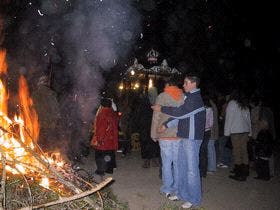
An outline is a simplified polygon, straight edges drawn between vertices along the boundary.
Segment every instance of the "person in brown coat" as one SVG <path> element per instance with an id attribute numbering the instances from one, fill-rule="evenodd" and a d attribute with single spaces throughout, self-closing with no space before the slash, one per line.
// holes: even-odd
<path id="1" fill-rule="evenodd" d="M 178 194 L 178 166 L 177 168 L 178 161 L 178 157 L 179 145 L 180 141 L 176 134 L 177 134 L 177 127 L 172 128 L 168 128 L 165 132 L 159 133 L 158 130 L 164 122 L 168 120 L 170 116 L 166 114 L 159 112 L 154 111 L 153 115 L 151 129 L 151 137 L 155 142 L 159 141 L 160 150 L 162 166 L 162 185 L 159 191 L 164 194 L 167 198 L 172 194 Z M 183 104 L 184 100 L 184 95 L 181 89 L 178 88 L 176 80 L 170 80 L 166 81 L 165 89 L 156 99 L 155 103 L 164 106 L 170 106 L 177 107 Z"/>
<path id="2" fill-rule="evenodd" d="M 54 150 L 56 146 L 60 143 L 58 140 L 58 125 L 61 118 L 60 112 L 59 105 L 56 92 L 51 89 L 49 84 L 49 80 L 48 76 L 41 76 L 37 84 L 37 89 L 33 91 L 32 97 L 34 102 L 34 106 L 38 115 L 39 119 L 40 127 L 40 131 L 38 143 L 44 150 Z"/>

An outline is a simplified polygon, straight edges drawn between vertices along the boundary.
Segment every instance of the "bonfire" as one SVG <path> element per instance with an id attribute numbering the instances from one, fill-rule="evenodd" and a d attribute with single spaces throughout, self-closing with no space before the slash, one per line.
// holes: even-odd
<path id="1" fill-rule="evenodd" d="M 98 209 L 102 208 L 102 200 L 100 195 L 101 202 L 95 202 L 88 196 L 100 190 L 110 182 L 113 178 L 108 178 L 99 184 L 90 182 L 76 175 L 70 164 L 64 161 L 58 152 L 50 154 L 44 153 L 37 143 L 40 127 L 37 114 L 33 106 L 33 102 L 29 94 L 27 82 L 24 76 L 20 76 L 19 81 L 18 102 L 19 112 L 11 117 L 8 114 L 8 102 L 9 96 L 8 91 L 5 86 L 5 82 L 3 78 L 7 75 L 6 50 L 0 50 L 0 161 L 1 178 L 0 195 L 0 209 L 38 209 L 75 201 L 79 198 L 79 203 L 73 203 L 63 209 Z"/>

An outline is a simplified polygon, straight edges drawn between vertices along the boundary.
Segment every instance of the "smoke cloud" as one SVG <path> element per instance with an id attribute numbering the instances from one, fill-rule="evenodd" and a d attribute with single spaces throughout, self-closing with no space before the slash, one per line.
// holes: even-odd
<path id="1" fill-rule="evenodd" d="M 103 84 L 102 72 L 110 70 L 113 66 L 117 64 L 119 59 L 124 58 L 132 48 L 141 31 L 139 26 L 140 22 L 140 15 L 133 5 L 134 1 L 128 0 L 43 0 L 26 2 L 24 16 L 17 27 L 18 32 L 17 37 L 13 39 L 13 54 L 9 58 L 10 68 L 25 75 L 30 83 L 34 83 L 42 73 L 50 74 L 49 64 L 52 63 L 53 87 L 61 96 L 69 87 L 78 95 L 79 111 L 79 116 L 84 122 L 88 122 L 92 121 L 94 108 L 98 105 L 98 101 L 99 90 Z"/>
<path id="2" fill-rule="evenodd" d="M 79 75 L 84 71 L 87 75 L 89 66 L 92 73 L 96 73 L 101 70 L 108 70 L 114 66 L 120 57 L 124 57 L 134 44 L 135 38 L 140 34 L 139 25 L 139 16 L 137 11 L 131 4 L 132 1 L 126 0 L 100 0 L 96 1 L 92 0 L 77 0 L 72 2 L 68 0 L 53 1 L 49 0 L 42 0 L 40 5 L 34 5 L 30 1 L 26 11 L 26 17 L 19 27 L 19 36 L 18 40 L 20 44 L 17 49 L 18 54 L 24 54 L 25 60 L 23 63 L 27 66 L 30 61 L 39 70 L 44 72 L 50 58 L 53 63 L 60 63 L 62 58 L 66 68 L 72 70 L 66 70 L 71 76 L 73 72 L 79 72 L 75 77 Z M 25 58 L 29 56 L 30 60 Z M 21 58 L 19 55 L 16 59 Z"/>

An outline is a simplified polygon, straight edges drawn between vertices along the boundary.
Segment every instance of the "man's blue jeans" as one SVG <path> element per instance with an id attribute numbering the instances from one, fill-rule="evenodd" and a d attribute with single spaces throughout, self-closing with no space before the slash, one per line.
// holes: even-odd
<path id="1" fill-rule="evenodd" d="M 208 166 L 207 170 L 212 172 L 216 171 L 216 164 L 217 166 L 216 159 L 216 155 L 215 144 L 216 140 L 212 139 L 210 139 L 208 143 L 208 163 L 207 168 Z"/>
<path id="2" fill-rule="evenodd" d="M 225 165 L 230 166 L 231 164 L 231 149 L 227 148 L 226 146 L 227 140 L 228 142 L 228 137 L 224 136 L 222 136 L 218 139 L 219 143 L 219 163 L 221 163 Z"/>
<path id="3" fill-rule="evenodd" d="M 179 182 L 178 195 L 179 199 L 184 200 L 182 201 L 187 201 L 193 204 L 193 206 L 199 206 L 201 202 L 201 182 L 199 168 L 199 153 L 202 140 L 195 140 L 181 139 L 179 148 L 178 165 Z"/>
<path id="4" fill-rule="evenodd" d="M 160 140 L 159 143 L 161 152 L 162 168 L 162 180 L 163 184 L 160 189 L 161 194 L 162 193 L 172 193 L 177 194 L 178 192 L 178 153 L 180 140 Z"/>

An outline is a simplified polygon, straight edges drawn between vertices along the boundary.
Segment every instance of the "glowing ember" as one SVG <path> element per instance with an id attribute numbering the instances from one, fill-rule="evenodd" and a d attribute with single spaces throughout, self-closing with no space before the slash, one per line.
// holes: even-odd
<path id="1" fill-rule="evenodd" d="M 45 177 L 43 177 L 40 184 L 38 184 L 45 188 L 49 189 L 49 179 Z"/>

